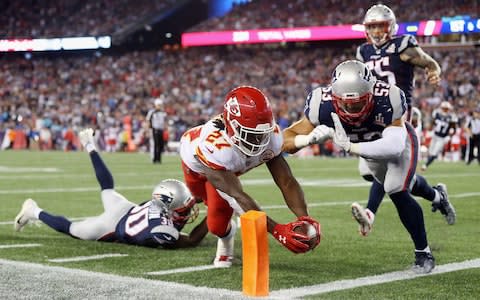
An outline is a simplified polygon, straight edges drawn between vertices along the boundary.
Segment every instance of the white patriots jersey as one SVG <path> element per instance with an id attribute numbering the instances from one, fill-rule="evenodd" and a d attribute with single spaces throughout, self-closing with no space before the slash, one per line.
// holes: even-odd
<path id="1" fill-rule="evenodd" d="M 218 128 L 213 119 L 204 124 L 190 129 L 183 134 L 180 143 L 180 153 L 182 161 L 193 171 L 202 174 L 205 166 L 215 170 L 225 170 L 233 172 L 238 175 L 244 174 L 249 170 L 258 166 L 272 159 L 280 154 L 283 141 L 283 137 L 281 131 L 277 125 L 266 148 L 260 155 L 251 157 L 244 154 L 234 145 L 230 141 L 225 131 Z"/>

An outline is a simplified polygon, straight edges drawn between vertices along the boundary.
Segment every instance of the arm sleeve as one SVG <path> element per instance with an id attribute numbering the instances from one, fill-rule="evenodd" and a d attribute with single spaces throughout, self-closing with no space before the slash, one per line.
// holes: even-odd
<path id="1" fill-rule="evenodd" d="M 376 159 L 387 159 L 394 158 L 400 156 L 406 145 L 407 132 L 405 127 L 391 126 L 384 129 L 382 133 L 382 138 L 370 142 L 352 143 L 350 150 L 350 153 L 356 154 L 360 156 L 365 158 Z"/>

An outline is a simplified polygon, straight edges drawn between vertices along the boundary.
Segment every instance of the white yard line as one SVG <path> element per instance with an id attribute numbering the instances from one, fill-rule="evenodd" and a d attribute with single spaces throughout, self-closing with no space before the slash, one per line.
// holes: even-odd
<path id="1" fill-rule="evenodd" d="M 344 205 L 348 206 L 352 203 L 359 200 L 358 199 L 354 200 L 337 201 L 323 202 L 309 202 L 308 205 L 310 207 L 335 206 L 339 206 Z M 449 195 L 449 198 L 467 198 L 471 197 L 480 196 L 480 192 L 474 192 L 470 193 L 466 193 Z M 277 205 L 271 205 L 261 206 L 263 210 L 274 209 L 283 209 L 287 207 L 287 206 L 283 204 Z M 0 221 L 0 225 L 13 225 L 14 221 Z M 74 218 L 68 218 L 72 221 L 76 221 L 83 220 L 89 217 L 76 217 Z M 391 202 L 387 196 L 383 201 Z M 204 210 L 200 210 L 200 213 L 204 213 Z M 366 203 L 366 198 L 365 201 Z"/>
<path id="2" fill-rule="evenodd" d="M 144 274 L 151 275 L 166 275 L 179 273 L 192 272 L 206 270 L 218 268 L 213 265 L 204 265 L 192 267 L 180 268 L 167 270 L 148 272 Z"/>
<path id="3" fill-rule="evenodd" d="M 242 295 L 240 291 L 193 286 L 179 283 L 122 276 L 88 271 L 58 267 L 46 266 L 38 264 L 0 259 L 0 266 L 2 270 L 2 279 L 0 283 L 1 296 L 7 299 L 16 299 L 20 295 L 25 298 L 35 297 L 40 298 L 65 298 L 72 299 L 99 298 L 106 297 L 114 299 L 129 299 L 133 298 L 152 299 L 251 299 Z M 352 279 L 329 282 L 317 285 L 271 291 L 269 296 L 262 299 L 290 299 L 378 284 L 411 279 L 423 276 L 432 276 L 444 273 L 475 268 L 480 268 L 480 258 L 461 262 L 451 263 L 437 266 L 431 274 L 415 274 L 412 270 L 394 272 Z"/>
<path id="4" fill-rule="evenodd" d="M 39 244 L 32 243 L 30 244 L 14 244 L 4 245 L 0 245 L 0 249 L 4 249 L 19 248 L 23 248 L 38 247 L 43 245 Z"/>
<path id="5" fill-rule="evenodd" d="M 65 268 L 56 266 L 47 266 L 39 264 L 0 259 L 1 278 L 0 283 L 0 294 L 3 299 L 55 299 L 212 299 L 216 300 L 231 299 L 253 299 L 244 297 L 240 291 L 201 287 L 178 283 L 115 275 L 82 270 Z"/>
<path id="6" fill-rule="evenodd" d="M 58 263 L 71 262 L 75 262 L 93 260 L 115 257 L 123 257 L 128 256 L 128 254 L 110 253 L 106 254 L 90 256 L 84 256 L 70 257 L 64 258 L 50 259 L 47 261 L 52 262 Z"/>
<path id="7" fill-rule="evenodd" d="M 402 280 L 406 280 L 424 276 L 428 276 L 474 268 L 480 268 L 480 259 L 476 259 L 436 266 L 431 274 L 417 274 L 410 270 L 387 273 L 379 275 L 370 276 L 353 279 L 334 281 L 312 286 L 298 288 L 294 288 L 274 291 L 270 293 L 270 297 L 277 299 L 289 298 L 289 299 L 343 290 L 396 281 Z"/>

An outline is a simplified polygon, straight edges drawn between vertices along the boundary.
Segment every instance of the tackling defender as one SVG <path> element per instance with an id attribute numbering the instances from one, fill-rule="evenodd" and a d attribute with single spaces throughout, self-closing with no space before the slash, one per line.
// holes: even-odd
<path id="1" fill-rule="evenodd" d="M 415 246 L 415 257 L 414 270 L 421 273 L 430 273 L 435 265 L 435 260 L 428 245 L 422 210 L 410 193 L 420 196 L 435 202 L 448 202 L 445 190 L 439 188 L 435 189 L 429 186 L 424 178 L 415 174 L 418 155 L 418 145 L 414 129 L 403 117 L 407 109 L 405 94 L 397 87 L 375 79 L 366 65 L 358 61 L 350 60 L 338 65 L 333 73 L 331 86 L 315 88 L 309 95 L 306 101 L 304 117 L 284 131 L 285 140 L 284 149 L 291 153 L 309 144 L 321 142 L 331 137 L 338 146 L 348 152 L 365 158 L 374 178 L 383 186 L 395 205 L 403 225 L 410 234 Z"/>
<path id="2" fill-rule="evenodd" d="M 244 191 L 238 177 L 252 169 L 265 163 L 281 192 L 288 207 L 297 217 L 296 221 L 286 224 L 279 224 L 267 216 L 267 228 L 277 241 L 294 253 L 303 253 L 316 247 L 320 241 L 320 224 L 309 216 L 303 192 L 282 155 L 281 149 L 283 141 L 281 131 L 276 123 L 267 97 L 259 89 L 249 86 L 240 86 L 230 91 L 225 97 L 223 114 L 199 126 L 190 129 L 181 137 L 180 152 L 185 182 L 194 196 L 203 199 L 208 208 L 207 213 L 207 222 L 209 231 L 219 237 L 216 256 L 214 263 L 216 266 L 227 267 L 231 266 L 233 257 L 233 235 L 235 231 L 234 222 L 230 222 L 233 213 L 242 214 L 250 210 L 261 210 L 255 200 Z M 311 239 L 305 234 L 296 233 L 294 229 L 304 222 L 311 224 L 316 229 L 315 243 L 311 248 L 307 242 Z"/>
<path id="3" fill-rule="evenodd" d="M 53 229 L 60 232 L 82 240 L 93 240 L 107 242 L 117 242 L 149 247 L 180 248 L 197 246 L 208 232 L 205 219 L 194 228 L 189 235 L 179 233 L 189 219 L 194 217 L 196 212 L 195 201 L 191 194 L 183 182 L 173 179 L 167 179 L 160 182 L 153 190 L 152 199 L 142 204 L 138 205 L 129 201 L 123 196 L 114 190 L 114 184 L 113 177 L 97 151 L 93 139 L 93 129 L 86 129 L 78 133 L 81 143 L 89 154 L 96 176 L 101 188 L 101 195 L 104 211 L 101 215 L 76 222 L 72 222 L 62 216 L 55 216 L 38 207 L 35 201 L 29 198 L 25 201 L 20 212 L 15 219 L 14 225 L 15 231 L 20 231 L 29 221 L 40 220 Z"/>

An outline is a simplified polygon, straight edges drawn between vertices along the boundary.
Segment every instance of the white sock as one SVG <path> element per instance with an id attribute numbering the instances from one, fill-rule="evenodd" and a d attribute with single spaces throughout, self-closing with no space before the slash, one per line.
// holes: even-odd
<path id="1" fill-rule="evenodd" d="M 424 252 L 431 253 L 431 250 L 429 246 L 426 247 L 426 248 L 422 250 L 417 250 L 416 248 L 415 252 Z"/>
<path id="2" fill-rule="evenodd" d="M 225 236 L 221 238 L 218 238 L 217 247 L 217 256 L 221 256 L 224 255 L 229 256 L 233 256 L 234 246 L 234 239 L 237 227 L 235 221 L 231 220 L 230 225 L 231 223 L 231 227 L 229 233 Z"/>
<path id="3" fill-rule="evenodd" d="M 44 210 L 38 207 L 35 207 L 33 211 L 33 213 L 36 219 L 39 219 L 39 214 Z"/>
<path id="4" fill-rule="evenodd" d="M 441 202 L 440 201 L 441 196 L 438 190 L 434 189 L 435 191 L 435 197 L 433 201 L 433 202 L 437 203 Z"/>

